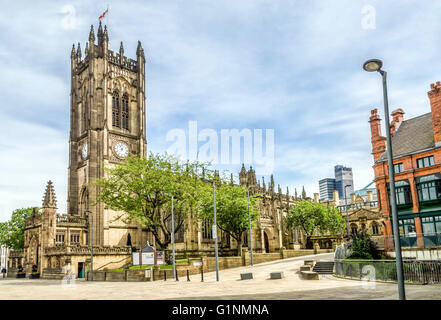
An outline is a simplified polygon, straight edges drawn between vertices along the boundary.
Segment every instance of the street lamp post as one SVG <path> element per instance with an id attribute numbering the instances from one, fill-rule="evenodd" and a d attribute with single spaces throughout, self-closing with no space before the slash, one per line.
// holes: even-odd
<path id="1" fill-rule="evenodd" d="M 214 216 L 213 231 L 213 236 L 215 240 L 215 250 L 216 270 L 216 281 L 219 281 L 219 274 L 218 255 L 218 247 L 217 234 L 216 217 L 216 213 L 215 194 L 215 183 L 214 181 L 203 178 L 202 177 L 202 181 L 211 183 L 213 188 L 213 208 Z"/>
<path id="2" fill-rule="evenodd" d="M 397 276 L 399 299 L 401 300 L 405 300 L 405 293 L 402 260 L 400 238 L 398 224 L 398 219 L 396 202 L 396 198 L 392 149 L 390 130 L 389 114 L 387 90 L 387 72 L 380 70 L 383 64 L 381 60 L 376 59 L 372 59 L 365 62 L 363 66 L 364 70 L 370 72 L 378 71 L 382 77 L 385 120 L 387 143 L 388 168 L 389 174 L 390 195 L 389 199 L 392 213 L 392 223 L 395 248 L 396 262 Z"/>
<path id="3" fill-rule="evenodd" d="M 346 188 L 352 186 L 350 185 L 346 185 L 344 188 L 345 205 L 346 213 L 347 222 L 347 226 L 348 240 L 350 239 L 350 230 L 349 221 L 348 210 L 347 203 Z"/>
<path id="4" fill-rule="evenodd" d="M 90 280 L 93 281 L 93 213 L 90 211 L 86 209 L 85 208 L 85 213 L 91 214 L 90 215 L 91 219 L 90 234 L 91 253 L 91 259 L 90 276 Z"/>
<path id="5" fill-rule="evenodd" d="M 171 198 L 171 232 L 172 252 L 172 256 L 173 274 L 173 278 L 176 278 L 176 274 L 175 255 L 175 242 L 174 229 L 175 231 L 174 222 L 174 216 L 173 197 L 166 193 L 160 193 L 164 196 L 170 196 Z"/>

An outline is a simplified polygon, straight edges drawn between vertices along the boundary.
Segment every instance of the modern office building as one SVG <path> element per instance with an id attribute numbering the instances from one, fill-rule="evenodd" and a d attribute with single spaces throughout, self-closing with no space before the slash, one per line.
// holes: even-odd
<path id="1" fill-rule="evenodd" d="M 336 183 L 335 179 L 331 178 L 326 178 L 319 181 L 319 185 L 320 199 L 321 202 L 334 200 L 333 199 L 333 192 L 336 188 Z"/>
<path id="2" fill-rule="evenodd" d="M 341 165 L 335 165 L 334 170 L 335 178 L 326 178 L 319 181 L 320 199 L 321 202 L 333 200 L 333 191 L 338 190 L 340 200 L 345 198 L 344 187 L 349 185 L 351 186 L 346 188 L 346 198 L 350 198 L 350 196 L 354 191 L 354 185 L 353 181 L 352 168 L 348 168 Z"/>
<path id="3" fill-rule="evenodd" d="M 336 188 L 339 192 L 339 197 L 343 199 L 351 197 L 350 196 L 350 194 L 354 193 L 354 185 L 353 181 L 352 168 L 348 168 L 341 165 L 336 165 L 334 168 L 335 176 L 335 180 Z M 346 188 L 346 197 L 345 196 L 344 186 L 351 186 Z"/>

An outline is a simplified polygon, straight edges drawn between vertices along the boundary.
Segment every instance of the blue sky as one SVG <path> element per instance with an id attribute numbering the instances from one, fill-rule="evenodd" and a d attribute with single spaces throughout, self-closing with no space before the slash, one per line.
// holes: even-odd
<path id="1" fill-rule="evenodd" d="M 70 56 L 72 44 L 80 42 L 83 50 L 92 22 L 97 30 L 98 16 L 109 6 L 109 26 L 110 48 L 116 52 L 123 40 L 126 55 L 135 59 L 137 40 L 142 41 L 147 61 L 147 138 L 149 150 L 162 153 L 171 145 L 165 138 L 168 131 L 175 128 L 186 130 L 189 121 L 196 120 L 200 129 L 274 129 L 275 149 L 274 181 L 293 193 L 295 188 L 300 192 L 303 184 L 309 196 L 318 191 L 318 179 L 333 176 L 333 165 L 340 164 L 353 167 L 355 188 L 361 188 L 373 179 L 370 133 L 368 121 L 371 108 L 378 107 L 381 115 L 383 109 L 380 75 L 362 72 L 362 63 L 369 58 L 381 58 L 388 73 L 390 109 L 403 108 L 406 119 L 431 111 L 427 95 L 431 83 L 441 80 L 439 57 L 441 52 L 440 31 L 440 3 L 429 1 L 279 1 L 275 0 L 171 1 L 120 1 L 116 2 L 64 1 L 13 2 L 1 0 L 0 25 L 0 115 L 0 221 L 6 220 L 14 208 L 40 205 L 46 183 L 50 178 L 54 183 L 60 212 L 66 212 L 69 120 Z M 362 26 L 365 5 L 375 9 L 375 29 L 367 29 Z M 240 165 L 218 167 L 238 173 Z"/>

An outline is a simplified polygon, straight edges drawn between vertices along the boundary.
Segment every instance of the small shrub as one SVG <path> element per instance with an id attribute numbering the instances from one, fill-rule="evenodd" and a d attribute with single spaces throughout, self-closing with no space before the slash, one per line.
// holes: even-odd
<path id="1" fill-rule="evenodd" d="M 378 249 L 375 244 L 371 239 L 369 235 L 363 230 L 362 232 L 352 235 L 352 253 L 349 259 L 381 259 L 381 255 Z"/>

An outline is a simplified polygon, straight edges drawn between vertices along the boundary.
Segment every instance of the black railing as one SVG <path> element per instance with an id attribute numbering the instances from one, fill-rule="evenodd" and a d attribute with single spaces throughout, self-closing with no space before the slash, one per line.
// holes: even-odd
<path id="1" fill-rule="evenodd" d="M 345 260 L 335 260 L 335 274 L 338 276 L 351 279 L 355 279 L 375 281 L 397 281 L 396 266 L 396 260 L 357 260 L 347 259 Z M 441 283 L 441 261 L 429 261 L 403 260 L 404 281 L 407 283 L 428 284 Z"/>

